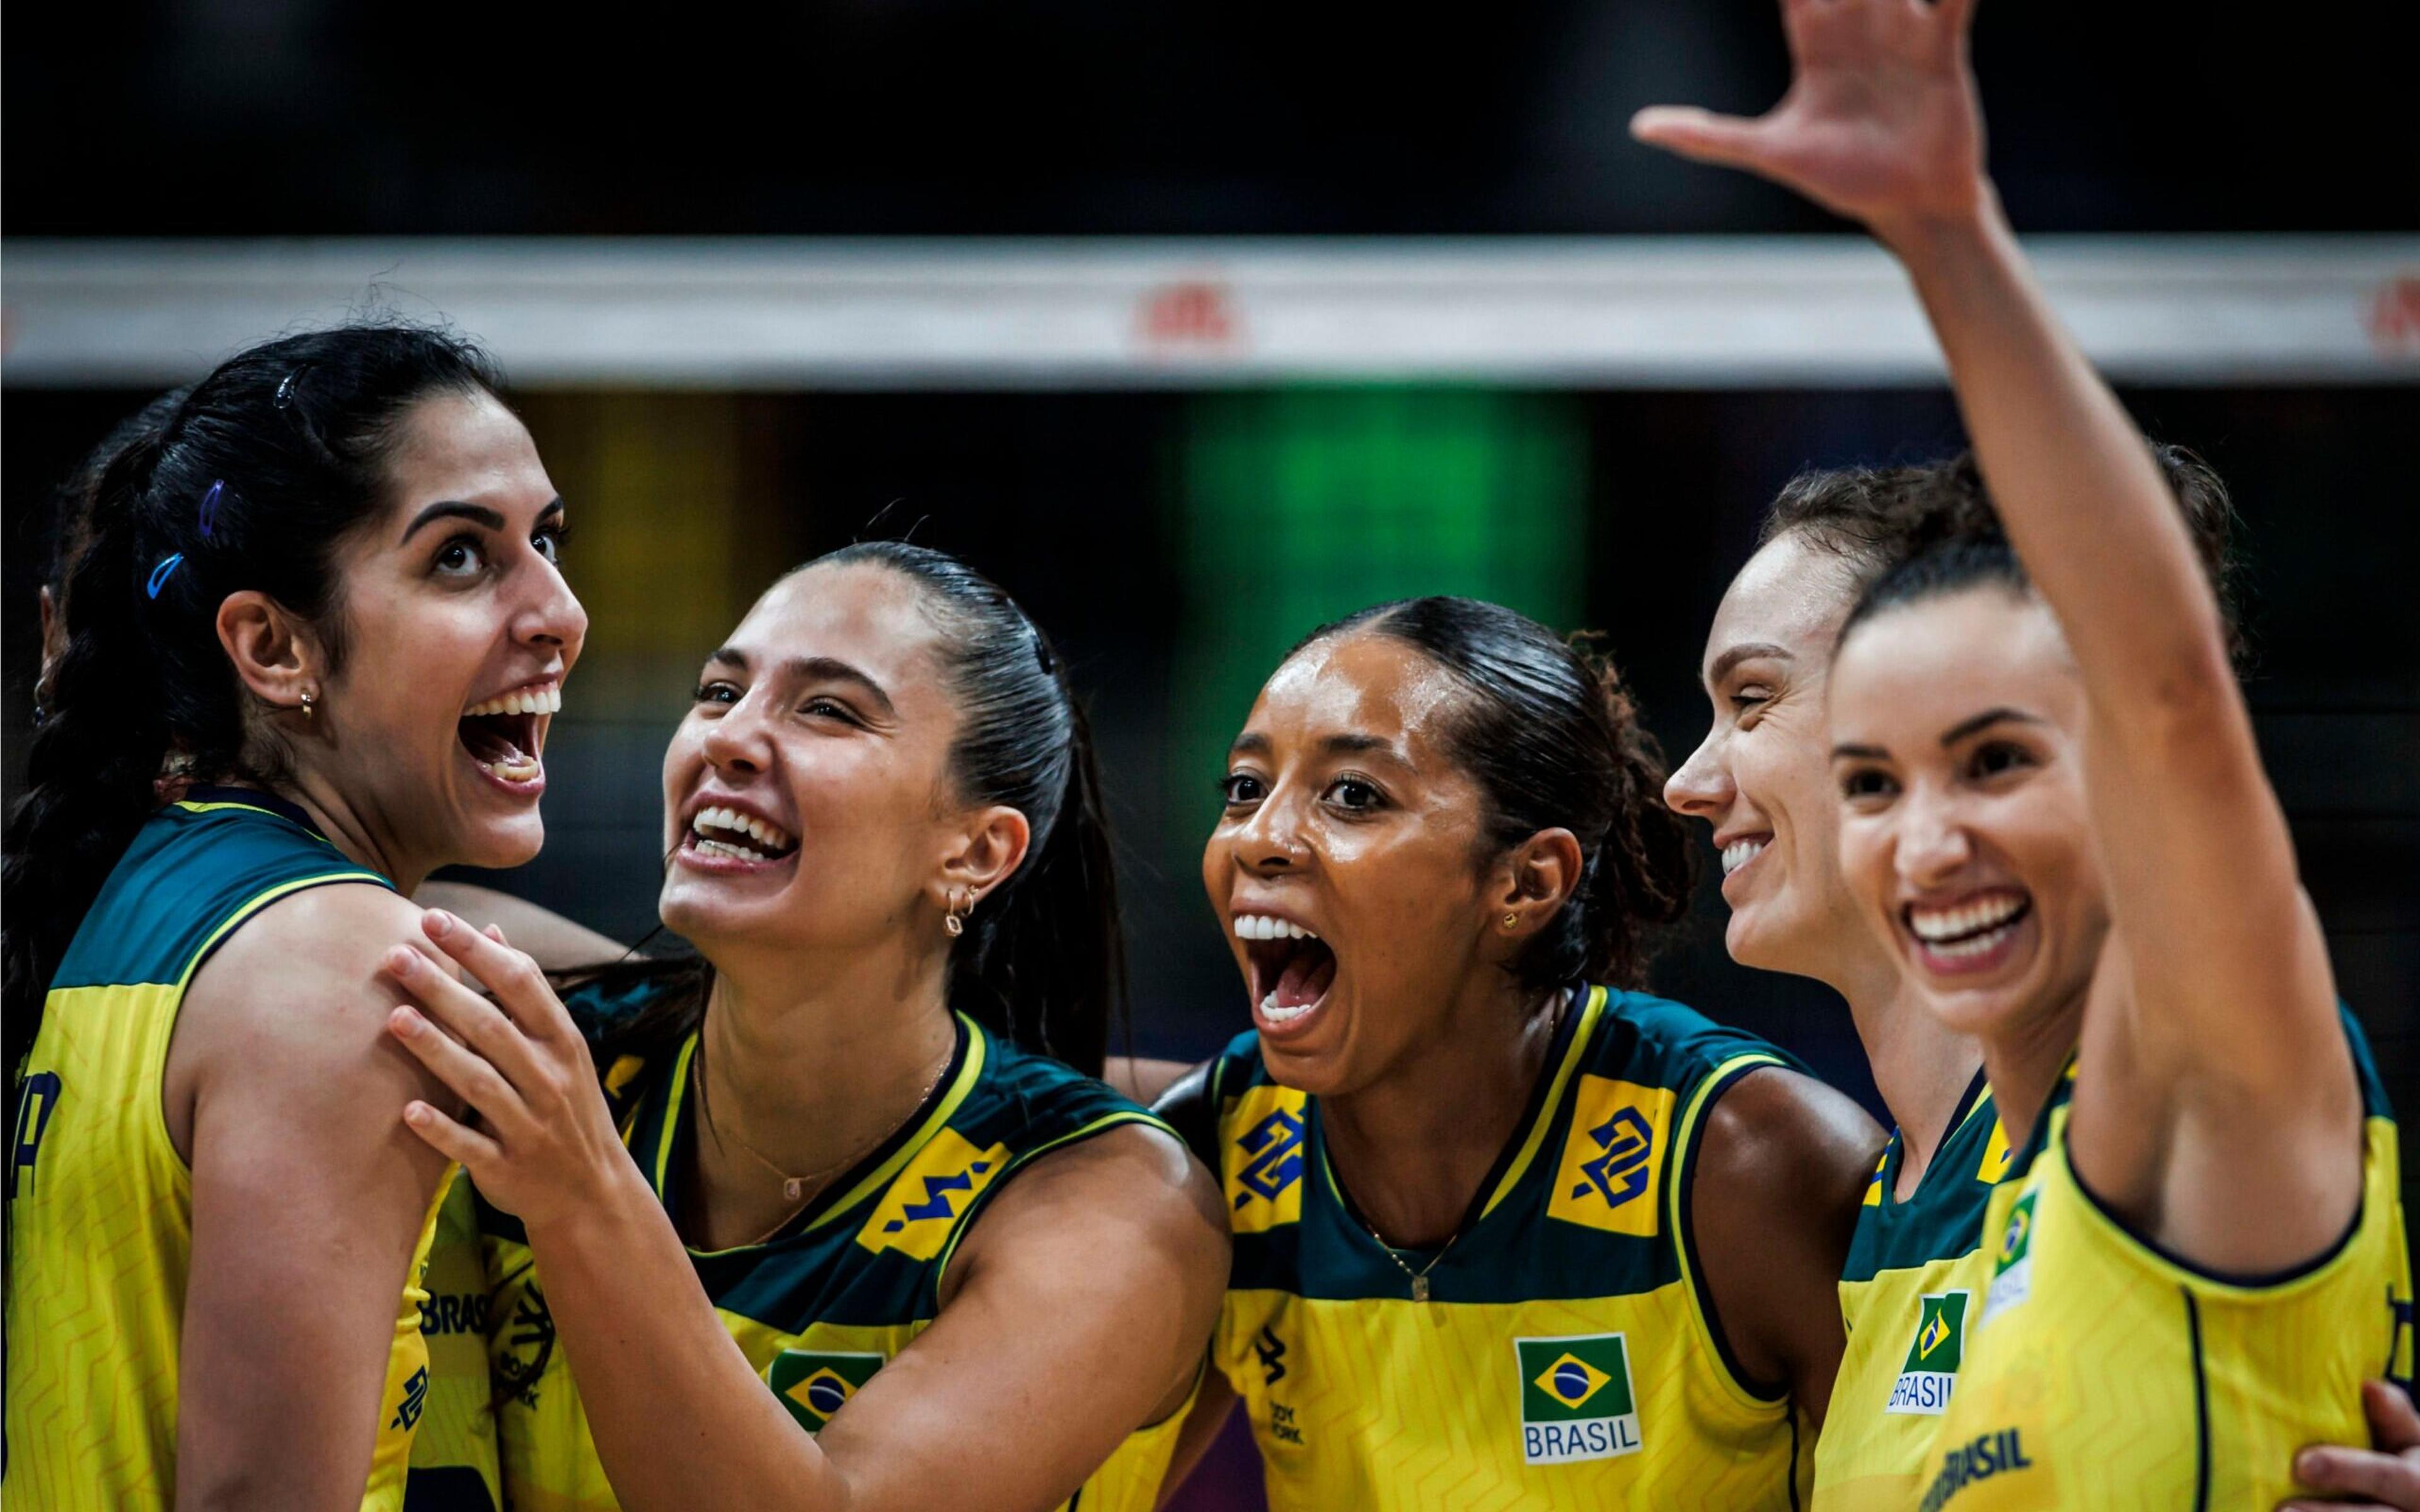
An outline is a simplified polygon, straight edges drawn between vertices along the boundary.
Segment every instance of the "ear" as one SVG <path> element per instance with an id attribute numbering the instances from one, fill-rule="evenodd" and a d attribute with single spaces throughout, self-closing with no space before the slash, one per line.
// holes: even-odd
<path id="1" fill-rule="evenodd" d="M 303 692 L 318 693 L 325 660 L 317 639 L 301 620 L 274 599 L 254 589 L 229 594 L 221 604 L 215 621 L 216 633 L 240 679 L 255 697 L 281 712 L 300 709 Z"/>
<path id="2" fill-rule="evenodd" d="M 939 873 L 927 889 L 942 911 L 949 912 L 954 899 L 962 908 L 1005 883 L 1026 857 L 1032 831 L 1025 815 L 1014 807 L 996 805 L 969 812 L 943 856 Z"/>
<path id="3" fill-rule="evenodd" d="M 1489 937 L 1507 942 L 1508 955 L 1547 926 L 1579 886 L 1583 863 L 1582 847 L 1572 830 L 1559 827 L 1542 830 L 1515 847 L 1500 861 L 1482 897 L 1492 903 L 1485 927 Z"/>

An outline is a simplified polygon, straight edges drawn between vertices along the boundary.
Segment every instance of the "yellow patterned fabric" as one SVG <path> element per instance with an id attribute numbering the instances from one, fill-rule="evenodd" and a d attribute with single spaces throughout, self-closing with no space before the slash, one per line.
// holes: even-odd
<path id="1" fill-rule="evenodd" d="M 2047 1140 L 2029 1170 L 1995 1190 L 1989 1206 L 1974 1321 L 1955 1397 L 1942 1421 L 1916 1504 L 1926 1512 L 2035 1508 L 2269 1508 L 2297 1491 L 2289 1469 L 2294 1451 L 2312 1443 L 2367 1443 L 2358 1388 L 2366 1378 L 2410 1371 L 2412 1293 L 2392 1119 L 2378 1114 L 2366 1122 L 2364 1208 L 2341 1245 L 2301 1272 L 2248 1282 L 2218 1279 L 2164 1256 L 2126 1230 L 2078 1181 L 2066 1155 L 2067 1107 L 2051 1110 Z"/>
<path id="2" fill-rule="evenodd" d="M 1772 1048 L 1669 1002 L 1590 988 L 1565 1020 L 1530 1108 L 1456 1238 L 1440 1252 L 1388 1251 L 1359 1220 L 1326 1162 L 1317 1099 L 1269 1081 L 1253 1035 L 1240 1038 L 1211 1072 L 1218 1149 L 1237 1252 L 1212 1359 L 1246 1403 L 1275 1512 L 1344 1508 L 1780 1508 L 1802 1504 L 1809 1484 L 1800 1419 L 1779 1386 L 1745 1380 L 1710 1319 L 1691 1237 L 1688 1194 L 1707 1109 L 1741 1074 L 1785 1062 Z"/>
<path id="3" fill-rule="evenodd" d="M 167 1135 L 162 1084 L 174 1021 L 193 977 L 213 950 L 257 911 L 301 888 L 345 882 L 386 886 L 384 878 L 352 866 L 288 806 L 258 795 L 170 805 L 146 823 L 85 918 L 46 997 L 42 1026 L 21 1072 L 9 1178 L 6 1498 L 10 1505 L 73 1511 L 167 1507 L 174 1494 L 179 1346 L 192 1235 L 191 1174 Z M 361 1505 L 387 1512 L 401 1507 L 406 1458 L 427 1387 L 417 1279 L 434 1232 L 434 1205 L 409 1267 L 397 1275 L 399 1300 L 375 1443 Z"/>

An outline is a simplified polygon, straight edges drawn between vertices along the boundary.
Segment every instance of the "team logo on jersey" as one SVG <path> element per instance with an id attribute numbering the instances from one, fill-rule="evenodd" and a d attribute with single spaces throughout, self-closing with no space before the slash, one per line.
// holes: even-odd
<path id="1" fill-rule="evenodd" d="M 1525 1463 L 1535 1465 L 1602 1459 L 1637 1452 L 1642 1445 L 1624 1334 L 1515 1339 L 1522 1402 L 1522 1430 Z"/>
<path id="2" fill-rule="evenodd" d="M 388 1425 L 389 1430 L 408 1432 L 414 1429 L 425 1409 L 429 1384 L 428 1370 L 425 1365 L 418 1368 L 403 1382 L 401 1397 L 395 1416 Z"/>
<path id="3" fill-rule="evenodd" d="M 1981 1320 L 1987 1322 L 2009 1307 L 2024 1302 L 2030 1291 L 2031 1247 L 2035 1238 L 2036 1205 L 2039 1190 L 2027 1191 L 2010 1209 L 2001 1229 L 1994 1255 L 1993 1268 Z"/>
<path id="4" fill-rule="evenodd" d="M 1223 1122 L 1222 1172 L 1233 1232 L 1258 1232 L 1299 1220 L 1307 1118 L 1307 1093 L 1268 1085 L 1248 1088 Z"/>
<path id="5" fill-rule="evenodd" d="M 1264 1385 L 1273 1385 L 1289 1374 L 1283 1361 L 1288 1349 L 1275 1333 L 1272 1325 L 1264 1325 L 1251 1345 L 1264 1374 Z"/>
<path id="6" fill-rule="evenodd" d="M 886 1362 L 886 1356 L 876 1353 L 830 1352 L 784 1349 L 777 1354 L 766 1372 L 767 1382 L 794 1418 L 810 1432 L 819 1431 Z"/>
<path id="7" fill-rule="evenodd" d="M 1666 1155 L 1675 1097 L 1671 1090 L 1584 1074 L 1574 1099 L 1572 1121 L 1547 1210 L 1550 1217 L 1605 1230 L 1649 1238 L 1658 1233 L 1658 1180 Z"/>
<path id="8" fill-rule="evenodd" d="M 533 1408 L 537 1404 L 538 1389 L 552 1357 L 557 1334 L 551 1316 L 533 1274 L 517 1299 L 504 1335 L 504 1349 L 493 1357 L 490 1366 L 500 1399 L 510 1398 Z"/>
<path id="9" fill-rule="evenodd" d="M 1996 1184 L 2005 1177 L 2011 1163 L 2012 1152 L 2004 1125 L 1994 1117 L 1993 1130 L 1976 1174 L 1976 1180 L 1988 1184 Z"/>
<path id="10" fill-rule="evenodd" d="M 1947 1409 L 1962 1360 L 1965 1319 L 1971 1293 L 1962 1289 L 1921 1296 L 1918 1320 L 1915 1337 L 1885 1408 L 1888 1413 L 1939 1415 Z"/>
<path id="11" fill-rule="evenodd" d="M 945 1127 L 936 1132 L 892 1181 L 857 1236 L 857 1243 L 870 1251 L 898 1250 L 921 1259 L 934 1259 L 955 1229 L 955 1222 L 1007 1163 L 1010 1152 L 1003 1144 L 979 1150 L 954 1130 Z"/>

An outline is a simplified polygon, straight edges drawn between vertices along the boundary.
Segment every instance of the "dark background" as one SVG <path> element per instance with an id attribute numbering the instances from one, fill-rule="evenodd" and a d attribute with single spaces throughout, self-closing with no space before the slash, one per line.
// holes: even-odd
<path id="1" fill-rule="evenodd" d="M 1563 0 L 1483 9 L 949 0 L 515 14 L 489 5 L 211 0 L 13 8 L 1 64 L 0 218 L 11 237 L 435 235 L 1499 235 L 1832 231 L 1838 223 L 1761 182 L 1671 162 L 1627 141 L 1629 114 L 1660 100 L 1754 111 L 1778 96 L 1788 70 L 1773 7 L 1759 0 Z M 503 883 L 627 937 L 652 922 L 657 760 L 698 657 L 780 568 L 876 526 L 961 552 L 1014 591 L 1062 643 L 1093 706 L 1123 844 L 1140 1050 L 1193 1057 L 1248 1022 L 1196 877 L 1221 748 L 1278 650 L 1326 616 L 1392 593 L 1482 591 L 1562 625 L 1604 627 L 1675 758 L 1703 733 L 1694 670 L 1709 615 L 1774 489 L 1800 467 L 1941 455 L 1962 440 L 1939 389 L 1738 393 L 1480 391 L 1375 386 L 1187 393 L 520 392 L 516 396 L 580 524 L 569 570 L 597 624 L 555 733 L 546 854 Z M 2414 392 L 2381 388 L 2128 391 L 2149 432 L 2205 451 L 2232 484 L 2248 525 L 2256 719 L 2348 997 L 2364 1016 L 2407 1114 L 2420 1099 L 2420 615 L 2410 582 Z M 1975 42 L 2001 193 L 2024 231 L 2408 231 L 2420 224 L 2420 122 L 2409 106 L 2410 36 L 2368 10 L 1991 0 Z M 20 785 L 44 498 L 61 471 L 144 393 L 0 390 L 8 795 Z M 1870 1100 L 1847 1015 L 1823 990 L 1729 964 L 1710 854 L 1695 918 L 1657 973 L 1662 989 L 1778 1041 Z M 1203 1505 L 1249 1502 L 1249 1446 L 1235 1447 L 1195 1493 Z M 1473 481 L 1444 489 L 1412 456 L 1441 433 L 1477 460 Z"/>

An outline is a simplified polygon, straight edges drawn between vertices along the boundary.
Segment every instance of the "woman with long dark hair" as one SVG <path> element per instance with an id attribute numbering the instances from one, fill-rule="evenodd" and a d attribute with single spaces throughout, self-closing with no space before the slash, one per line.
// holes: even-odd
<path id="1" fill-rule="evenodd" d="M 1222 816 L 1204 851 L 1203 882 L 1246 984 L 1254 1026 L 1160 1103 L 1223 1181 L 1234 1264 L 1190 1450 L 1242 1397 L 1275 1508 L 1543 1504 L 1745 1508 L 1796 1505 L 1842 1343 L 1834 1284 L 1880 1134 L 1858 1110 L 1761 1041 L 1640 991 L 1654 938 L 1686 908 L 1686 827 L 1660 801 L 1663 767 L 1616 673 L 1512 610 L 1468 599 L 1428 598 L 1380 605 L 1312 633 L 1268 678 L 1229 755 Z"/>
<path id="2" fill-rule="evenodd" d="M 2303 1444 L 2360 1439 L 2363 1378 L 2410 1370 L 2412 1296 L 2392 1118 L 2358 1028 L 2337 1000 L 2328 952 L 2231 669 L 2227 624 L 2167 476 L 2036 288 L 1981 164 L 1982 121 L 1966 56 L 1971 0 L 1825 0 L 1784 8 L 1797 74 L 1780 107 L 1755 122 L 1662 109 L 1637 122 L 1645 139 L 1768 176 L 1869 226 L 1909 271 L 1947 357 L 1956 393 L 2008 534 L 1943 542 L 1867 585 L 1846 619 L 1833 662 L 1828 717 L 1842 872 L 1860 917 L 1939 1023 L 1974 1037 L 2013 1153 L 1985 1211 L 1978 1265 L 1962 1274 L 1963 1360 L 1918 1484 L 1924 1506 L 2268 1506 L 2302 1489 L 2287 1467 Z"/>
<path id="3" fill-rule="evenodd" d="M 544 732 L 586 624 L 556 564 L 564 508 L 485 356 L 463 341 L 427 330 L 366 324 L 287 338 L 249 349 L 143 413 L 85 485 L 28 782 L 6 837 L 5 1033 L 18 1096 L 8 1193 L 8 1496 L 44 1506 L 398 1505 L 405 1458 L 427 1384 L 416 1282 L 446 1164 L 376 1115 L 396 1098 L 445 1093 L 381 1032 L 395 993 L 378 971 L 382 952 L 419 939 L 408 891 L 441 864 L 517 865 L 539 848 Z"/>
<path id="4" fill-rule="evenodd" d="M 705 666 L 694 703 L 665 755 L 663 918 L 704 959 L 607 969 L 560 1001 L 532 961 L 446 914 L 430 915 L 431 938 L 496 995 L 491 1005 L 409 951 L 390 954 L 423 1011 L 397 1011 L 395 1032 L 479 1115 L 474 1125 L 414 1100 L 410 1127 L 472 1172 L 480 1196 L 503 1499 L 522 1505 L 1048 1508 L 1148 1508 L 1158 1489 L 1218 1307 L 1226 1247 L 1209 1183 L 1159 1120 L 1078 1071 L 1098 1070 L 1123 971 L 1110 853 L 1085 719 L 1053 648 L 1001 590 L 946 554 L 876 542 L 821 557 L 771 588 Z"/>

